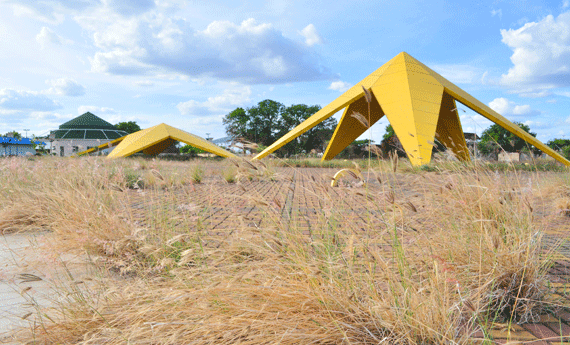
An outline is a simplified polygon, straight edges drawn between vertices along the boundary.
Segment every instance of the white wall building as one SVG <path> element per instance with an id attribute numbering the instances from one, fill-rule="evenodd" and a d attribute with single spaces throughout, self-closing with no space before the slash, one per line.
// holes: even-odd
<path id="1" fill-rule="evenodd" d="M 87 112 L 59 126 L 59 129 L 50 132 L 51 147 L 50 152 L 58 156 L 71 156 L 88 149 L 94 147 L 104 144 L 112 140 L 119 138 L 128 134 L 127 132 L 116 129 L 113 125 L 91 113 Z M 111 148 L 100 152 L 107 154 L 113 149 Z"/>

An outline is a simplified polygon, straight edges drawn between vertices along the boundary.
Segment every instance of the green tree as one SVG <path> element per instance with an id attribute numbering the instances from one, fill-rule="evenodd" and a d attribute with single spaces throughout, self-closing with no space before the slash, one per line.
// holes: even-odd
<path id="1" fill-rule="evenodd" d="M 203 150 L 187 144 L 183 146 L 179 150 L 181 154 L 190 154 L 191 156 L 195 156 L 199 153 L 202 153 L 207 152 Z"/>
<path id="2" fill-rule="evenodd" d="M 314 149 L 320 151 L 324 151 L 326 142 L 332 137 L 337 123 L 336 119 L 331 117 L 323 121 L 311 129 L 307 131 L 287 144 L 278 151 L 283 154 L 295 154 L 304 152 L 307 153 Z M 317 105 L 310 106 L 303 104 L 297 104 L 285 108 L 281 115 L 281 121 L 279 125 L 280 131 L 277 136 L 278 138 L 286 134 L 315 113 L 319 111 L 321 107 Z"/>
<path id="3" fill-rule="evenodd" d="M 383 142 L 384 140 L 388 140 L 392 137 L 396 135 L 394 130 L 390 123 L 389 123 L 385 129 L 386 132 L 383 136 Z"/>
<path id="4" fill-rule="evenodd" d="M 223 120 L 228 135 L 234 137 L 239 137 L 264 147 L 271 145 L 279 138 L 287 133 L 320 109 L 319 105 L 309 106 L 303 104 L 293 105 L 286 107 L 281 103 L 271 100 L 265 100 L 260 102 L 255 106 L 245 109 L 241 108 L 237 108 L 225 116 Z M 324 144 L 332 135 L 336 126 L 336 120 L 331 118 L 321 123 L 289 143 L 276 152 L 278 154 L 294 154 L 303 152 L 308 152 L 314 149 L 322 149 Z"/>
<path id="5" fill-rule="evenodd" d="M 380 144 L 380 148 L 384 155 L 388 155 L 389 152 L 395 151 L 398 156 L 403 157 L 406 155 L 405 151 L 391 124 L 388 124 L 385 130 L 386 132 L 383 136 L 383 138 Z"/>
<path id="6" fill-rule="evenodd" d="M 350 159 L 355 158 L 363 158 L 368 157 L 368 152 L 366 149 L 368 146 L 369 142 L 368 138 L 363 140 L 356 140 L 350 144 L 337 155 L 337 158 L 346 158 Z"/>
<path id="7" fill-rule="evenodd" d="M 248 141 L 268 146 L 276 140 L 276 135 L 279 131 L 279 118 L 285 106 L 281 103 L 270 100 L 260 101 L 257 106 L 251 107 L 245 110 L 242 108 L 237 108 L 228 114 L 223 118 L 223 122 L 226 128 L 226 132 L 229 136 L 242 138 Z"/>
<path id="8" fill-rule="evenodd" d="M 11 131 L 9 132 L 8 132 L 3 136 L 8 137 L 12 137 L 18 140 L 20 140 L 22 139 L 22 135 L 19 133 L 15 131 Z"/>
<path id="9" fill-rule="evenodd" d="M 522 139 L 513 134 L 506 129 L 497 124 L 493 124 L 482 133 L 481 139 L 478 145 L 479 151 L 484 154 L 497 153 L 502 150 L 509 152 L 519 152 L 527 148 L 527 147 L 536 152 L 536 148 L 527 143 Z M 519 122 L 514 123 L 531 135 L 535 137 L 537 133 L 532 133 L 529 126 Z"/>
<path id="10" fill-rule="evenodd" d="M 114 125 L 116 129 L 122 130 L 130 134 L 141 130 L 140 126 L 134 121 L 130 121 L 128 122 L 120 122 Z"/>
<path id="11" fill-rule="evenodd" d="M 570 145 L 563 147 L 561 151 L 561 155 L 567 159 L 569 159 L 570 161 Z"/>
<path id="12" fill-rule="evenodd" d="M 560 151 L 564 149 L 565 147 L 570 146 L 570 139 L 554 139 L 549 141 L 545 144 L 551 148 L 556 151 Z"/>

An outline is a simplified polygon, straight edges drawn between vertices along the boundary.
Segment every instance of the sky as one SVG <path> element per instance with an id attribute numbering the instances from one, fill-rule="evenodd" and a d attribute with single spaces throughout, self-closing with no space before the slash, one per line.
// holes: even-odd
<path id="1" fill-rule="evenodd" d="M 510 120 L 526 123 L 542 142 L 557 138 L 570 139 L 570 0 L 414 1 L 258 1 L 100 0 L 60 1 L 56 0 L 20 1 L 0 0 L 0 134 L 14 130 L 26 135 L 44 136 L 63 123 L 88 111 L 112 123 L 135 121 L 143 128 L 166 123 L 200 136 L 226 137 L 222 117 L 238 107 L 250 107 L 267 98 L 287 105 L 300 104 L 325 106 L 400 52 L 405 51 Z M 480 133 L 492 123 L 459 104 L 463 131 Z M 385 117 L 362 136 L 380 142 L 387 123 Z"/>

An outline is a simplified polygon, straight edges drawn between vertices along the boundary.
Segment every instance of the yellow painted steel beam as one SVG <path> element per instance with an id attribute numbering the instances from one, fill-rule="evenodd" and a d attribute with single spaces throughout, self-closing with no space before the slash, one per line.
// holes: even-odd
<path id="1" fill-rule="evenodd" d="M 479 101 L 469 94 L 429 68 L 417 60 L 407 54 L 406 54 L 414 64 L 420 66 L 431 74 L 444 88 L 446 93 L 469 108 L 511 132 L 518 137 L 533 145 L 556 160 L 567 166 L 570 166 L 570 162 L 559 154 L 522 129 L 518 126 L 499 114 L 483 103 Z"/>
<path id="2" fill-rule="evenodd" d="M 175 141 L 179 141 L 211 153 L 224 157 L 235 157 L 234 154 L 204 139 L 179 129 L 173 127 L 163 123 L 128 135 L 107 157 L 109 158 L 126 157 L 138 152 L 142 152 L 153 155 L 161 152 L 168 147 Z"/>
<path id="3" fill-rule="evenodd" d="M 469 161 L 470 157 L 469 152 L 462 127 L 460 121 L 455 100 L 450 96 L 444 92 L 441 104 L 438 123 L 436 130 L 436 139 L 453 152 L 456 158 L 463 161 Z"/>
<path id="4" fill-rule="evenodd" d="M 304 133 L 328 118 L 332 116 L 340 110 L 346 107 L 360 98 L 364 95 L 363 87 L 369 89 L 378 78 L 390 65 L 392 61 L 396 59 L 395 57 L 384 65 L 365 78 L 360 82 L 348 90 L 332 102 L 310 117 L 281 138 L 254 157 L 253 160 L 260 159 L 268 155 Z"/>
<path id="5" fill-rule="evenodd" d="M 373 95 L 370 104 L 370 114 L 368 114 L 368 104 L 364 96 L 350 104 L 345 110 L 340 121 L 335 130 L 335 131 L 323 156 L 324 160 L 332 159 L 361 135 L 365 131 L 379 120 L 384 114 L 376 98 Z M 368 124 L 362 122 L 355 113 L 361 115 Z"/>
<path id="6" fill-rule="evenodd" d="M 385 114 L 414 166 L 430 163 L 433 144 L 436 138 L 446 146 L 461 160 L 470 160 L 469 153 L 455 105 L 456 100 L 478 113 L 503 127 L 562 163 L 570 166 L 570 162 L 526 132 L 408 54 L 402 52 L 329 104 L 257 155 L 254 159 L 261 159 L 331 116 L 341 109 L 346 109 L 323 156 L 323 160 L 332 158 L 352 142 L 366 130 L 367 126 L 361 125 L 352 114 L 356 112 L 360 113 L 366 118 L 370 117 L 371 125 Z M 369 115 L 365 100 L 363 88 L 371 90 L 374 95 Z"/>
<path id="7" fill-rule="evenodd" d="M 78 153 L 74 156 L 81 156 L 92 153 L 97 152 L 104 149 L 116 146 L 120 143 L 123 142 L 121 141 L 127 137 L 128 136 L 124 136 L 119 138 L 118 138 L 104 144 L 102 144 L 96 147 L 91 148 L 87 150 Z"/>

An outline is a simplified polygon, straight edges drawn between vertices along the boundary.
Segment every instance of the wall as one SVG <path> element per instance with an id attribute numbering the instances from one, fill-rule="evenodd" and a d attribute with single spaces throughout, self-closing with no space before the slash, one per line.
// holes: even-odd
<path id="1" fill-rule="evenodd" d="M 71 156 L 75 154 L 86 150 L 90 147 L 96 147 L 112 140 L 104 139 L 58 139 L 51 142 L 51 147 L 50 152 L 60 156 L 61 148 L 62 146 L 64 149 L 64 156 Z M 113 148 L 100 151 L 103 155 L 107 155 L 111 152 Z M 74 146 L 78 147 L 77 153 L 72 150 Z"/>
<path id="2" fill-rule="evenodd" d="M 23 156 L 27 153 L 29 152 L 30 154 L 35 155 L 36 151 L 33 147 L 32 145 L 25 145 L 9 144 L 5 145 L 4 144 L 0 145 L 0 156 L 4 156 L 17 155 Z"/>

